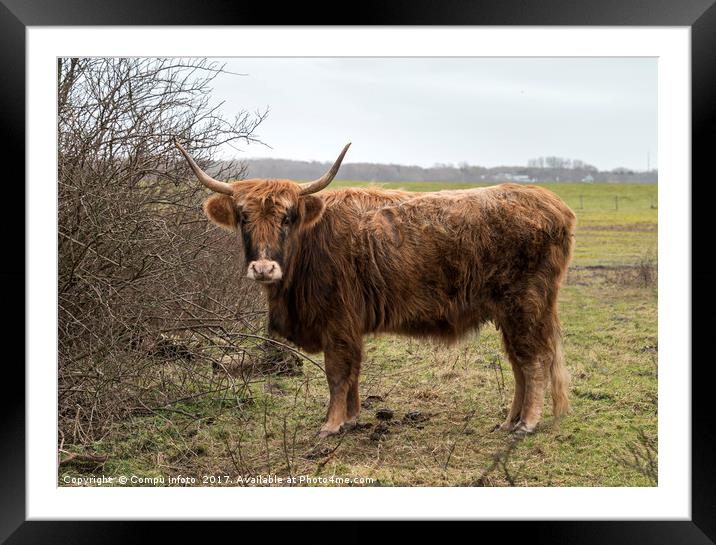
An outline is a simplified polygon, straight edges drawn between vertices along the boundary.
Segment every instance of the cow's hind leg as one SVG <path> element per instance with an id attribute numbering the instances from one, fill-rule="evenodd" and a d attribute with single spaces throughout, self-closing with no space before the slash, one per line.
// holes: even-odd
<path id="1" fill-rule="evenodd" d="M 349 407 L 357 418 L 357 413 L 353 403 L 357 396 L 357 375 L 360 364 L 362 348 L 359 343 L 339 342 L 334 342 L 325 350 L 325 369 L 329 388 L 330 398 L 326 421 L 319 432 L 320 438 L 339 433 L 349 419 Z M 351 393 L 356 397 L 348 399 Z M 355 382 L 355 392 L 351 392 Z"/>

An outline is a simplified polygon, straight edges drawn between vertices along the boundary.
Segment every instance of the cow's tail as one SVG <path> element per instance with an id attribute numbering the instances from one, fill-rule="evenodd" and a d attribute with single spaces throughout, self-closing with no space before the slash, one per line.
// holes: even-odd
<path id="1" fill-rule="evenodd" d="M 568 395 L 569 389 L 570 376 L 564 361 L 563 347 L 561 333 L 558 321 L 555 317 L 556 324 L 555 331 L 553 338 L 553 357 L 550 369 L 551 393 L 553 404 L 553 413 L 555 418 L 559 418 L 570 410 L 570 404 Z"/>
<path id="2" fill-rule="evenodd" d="M 556 301 L 551 317 L 552 343 L 552 361 L 549 369 L 554 418 L 558 419 L 570 410 L 569 391 L 570 375 L 565 365 L 560 322 L 557 314 Z M 552 263 L 557 263 L 560 273 L 557 282 L 561 283 L 562 279 L 565 274 L 572 255 L 574 239 L 573 235 L 576 222 L 576 217 L 572 211 L 565 206 L 564 215 L 564 224 L 565 228 L 562 232 L 562 245 L 554 247 L 557 252 Z"/>

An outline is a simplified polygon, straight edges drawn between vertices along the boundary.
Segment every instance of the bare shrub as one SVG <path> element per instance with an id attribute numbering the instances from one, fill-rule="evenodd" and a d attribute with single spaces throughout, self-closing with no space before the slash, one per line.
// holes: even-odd
<path id="1" fill-rule="evenodd" d="M 240 248 L 234 238 L 208 225 L 199 208 L 206 194 L 199 184 L 191 183 L 185 160 L 179 160 L 170 140 L 175 135 L 190 146 L 198 162 L 208 169 L 219 144 L 255 140 L 254 132 L 266 114 L 241 112 L 232 120 L 223 119 L 210 99 L 211 82 L 224 70 L 222 65 L 202 59 L 145 59 L 75 58 L 58 60 L 58 184 L 59 427 L 67 443 L 86 443 L 102 437 L 114 420 L 135 412 L 151 412 L 184 399 L 211 393 L 237 396 L 246 384 L 216 370 L 241 361 L 262 341 L 264 310 L 261 297 L 239 275 Z M 224 162 L 213 174 L 225 178 L 241 178 L 245 165 Z"/>
<path id="2" fill-rule="evenodd" d="M 657 268 L 655 256 L 650 252 L 646 252 L 637 263 L 636 270 L 636 278 L 638 283 L 643 287 L 650 287 L 655 285 L 657 280 Z"/>
<path id="3" fill-rule="evenodd" d="M 657 286 L 658 276 L 657 262 L 653 252 L 648 251 L 639 258 L 635 265 L 616 269 L 615 274 L 615 281 L 619 284 L 626 286 L 635 286 L 645 288 L 653 287 Z"/>

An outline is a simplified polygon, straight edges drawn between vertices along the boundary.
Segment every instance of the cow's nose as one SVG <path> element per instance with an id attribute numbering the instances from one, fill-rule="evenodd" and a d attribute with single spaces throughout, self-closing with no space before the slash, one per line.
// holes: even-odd
<path id="1" fill-rule="evenodd" d="M 253 262 L 251 267 L 255 274 L 260 275 L 268 275 L 275 270 L 275 264 L 271 263 L 259 263 Z"/>
<path id="2" fill-rule="evenodd" d="M 258 281 L 274 281 L 279 279 L 283 276 L 279 265 L 275 261 L 265 260 L 259 260 L 250 263 L 247 276 Z"/>

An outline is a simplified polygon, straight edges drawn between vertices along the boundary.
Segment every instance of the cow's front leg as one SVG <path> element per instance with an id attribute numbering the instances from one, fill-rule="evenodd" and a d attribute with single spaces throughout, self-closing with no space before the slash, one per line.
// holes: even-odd
<path id="1" fill-rule="evenodd" d="M 359 379 L 359 370 L 352 370 L 351 377 L 351 384 L 347 396 L 347 420 L 346 424 L 351 427 L 355 427 L 358 421 L 360 410 Z"/>
<path id="2" fill-rule="evenodd" d="M 510 361 L 515 380 L 515 390 L 511 408 L 507 417 L 503 423 L 499 425 L 499 429 L 506 431 L 512 431 L 519 422 L 523 406 L 525 391 L 525 376 L 518 360 Z"/>
<path id="3" fill-rule="evenodd" d="M 359 408 L 355 406 L 358 398 L 357 391 L 358 373 L 360 365 L 362 347 L 360 343 L 340 342 L 334 342 L 327 347 L 325 353 L 325 369 L 329 388 L 330 398 L 327 419 L 320 431 L 319 437 L 323 438 L 340 432 L 343 426 L 357 417 Z"/>

